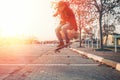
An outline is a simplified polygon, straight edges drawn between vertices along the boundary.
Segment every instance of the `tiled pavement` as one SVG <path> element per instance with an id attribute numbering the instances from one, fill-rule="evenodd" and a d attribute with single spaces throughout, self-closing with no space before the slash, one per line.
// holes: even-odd
<path id="1" fill-rule="evenodd" d="M 54 44 L 53 47 L 52 47 L 48 45 L 47 47 L 43 45 L 44 46 L 29 45 L 31 46 L 22 46 L 22 48 L 15 46 L 12 50 L 10 47 L 10 49 L 2 48 L 2 53 L 5 53 L 0 57 L 2 58 L 0 61 L 1 61 L 0 68 L 0 80 L 118 80 L 120 77 L 120 73 L 108 67 L 104 66 L 98 67 L 99 65 L 99 63 L 92 61 L 94 60 L 84 58 L 80 55 L 79 55 L 75 52 L 73 52 L 67 48 L 61 50 L 61 53 L 54 53 Z M 82 51 L 83 50 L 80 47 L 78 51 Z M 76 46 L 72 47 L 75 48 L 75 47 Z M 111 74 L 109 73 L 112 72 Z M 10 53 L 7 53 L 8 52 Z M 9 64 L 6 64 L 7 63 Z"/>

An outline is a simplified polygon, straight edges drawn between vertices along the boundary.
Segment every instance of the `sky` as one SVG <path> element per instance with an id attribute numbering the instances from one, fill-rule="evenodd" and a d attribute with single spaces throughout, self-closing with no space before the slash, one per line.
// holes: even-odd
<path id="1" fill-rule="evenodd" d="M 57 19 L 52 16 L 54 13 L 54 9 L 50 6 L 52 5 L 51 2 L 53 0 L 0 0 L 0 37 L 9 37 L 13 36 L 18 37 L 22 35 L 27 36 L 34 36 L 41 40 L 52 40 L 56 39 L 55 32 L 55 28 L 57 25 Z"/>

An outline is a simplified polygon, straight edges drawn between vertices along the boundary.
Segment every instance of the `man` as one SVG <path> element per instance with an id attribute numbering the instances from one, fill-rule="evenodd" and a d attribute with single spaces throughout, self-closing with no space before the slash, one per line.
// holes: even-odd
<path id="1" fill-rule="evenodd" d="M 61 1 L 59 1 L 57 5 L 57 10 L 55 14 L 53 15 L 54 17 L 59 16 L 60 18 L 60 22 L 59 26 L 55 29 L 56 35 L 59 41 L 59 45 L 57 47 L 63 46 L 64 44 L 63 37 L 62 36 L 62 32 L 64 34 L 65 38 L 66 45 L 70 43 L 70 38 L 69 40 L 68 32 L 66 31 L 71 30 L 77 31 L 77 26 L 75 18 L 75 16 L 72 10 L 69 6 L 67 2 Z"/>

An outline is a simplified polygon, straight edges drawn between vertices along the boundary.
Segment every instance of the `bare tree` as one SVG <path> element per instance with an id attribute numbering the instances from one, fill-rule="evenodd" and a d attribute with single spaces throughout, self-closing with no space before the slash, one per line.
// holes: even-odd
<path id="1" fill-rule="evenodd" d="M 113 12 L 113 9 L 118 6 L 119 6 L 120 2 L 119 4 L 119 0 L 92 0 L 94 1 L 90 4 L 94 5 L 97 10 L 96 12 L 98 13 L 99 17 L 99 21 L 100 35 L 100 48 L 103 49 L 103 40 L 102 37 L 103 39 L 102 30 L 102 26 L 103 24 L 102 23 L 103 15 L 108 12 L 110 11 Z"/>

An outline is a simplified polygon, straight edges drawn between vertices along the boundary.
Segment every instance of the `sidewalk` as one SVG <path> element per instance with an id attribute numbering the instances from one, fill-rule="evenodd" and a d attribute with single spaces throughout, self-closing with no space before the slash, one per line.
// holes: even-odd
<path id="1" fill-rule="evenodd" d="M 83 48 L 77 48 L 78 46 L 77 45 L 79 44 L 75 45 L 77 44 L 73 44 L 72 47 L 71 49 L 70 47 L 71 50 L 76 52 L 87 57 L 92 59 L 96 61 L 98 61 L 102 63 L 112 67 L 113 68 L 114 68 L 119 71 L 120 71 L 120 53 L 118 53 L 120 52 L 116 53 L 112 51 L 95 51 L 95 50 L 91 48 L 87 48 L 81 47 Z"/>

